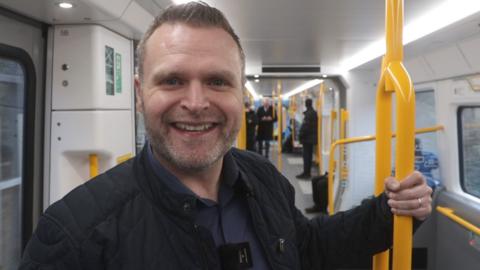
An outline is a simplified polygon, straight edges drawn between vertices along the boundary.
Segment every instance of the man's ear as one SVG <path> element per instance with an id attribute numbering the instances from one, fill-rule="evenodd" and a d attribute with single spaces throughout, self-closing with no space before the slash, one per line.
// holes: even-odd
<path id="1" fill-rule="evenodd" d="M 143 102 L 142 95 L 143 97 L 141 82 L 139 77 L 138 74 L 136 74 L 134 80 L 135 91 L 136 101 L 136 110 L 141 113 L 143 113 Z"/>

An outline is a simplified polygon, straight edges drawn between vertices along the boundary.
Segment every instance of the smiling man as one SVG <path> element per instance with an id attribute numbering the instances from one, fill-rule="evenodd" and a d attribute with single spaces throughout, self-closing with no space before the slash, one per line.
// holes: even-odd
<path id="1" fill-rule="evenodd" d="M 116 167 L 77 188 L 46 210 L 24 253 L 21 269 L 89 269 L 227 269 L 327 269 L 358 260 L 390 247 L 392 242 L 392 213 L 412 216 L 418 220 L 424 220 L 431 212 L 431 190 L 420 173 L 414 173 L 400 183 L 391 177 L 385 181 L 387 193 L 367 201 L 357 208 L 331 216 L 321 216 L 308 221 L 296 207 L 293 188 L 268 160 L 254 153 L 235 149 L 231 146 L 239 130 L 243 112 L 242 105 L 245 59 L 239 39 L 221 12 L 203 3 L 192 3 L 170 7 L 156 19 L 138 46 L 139 73 L 136 79 L 137 107 L 144 115 L 149 141 L 135 158 Z"/>

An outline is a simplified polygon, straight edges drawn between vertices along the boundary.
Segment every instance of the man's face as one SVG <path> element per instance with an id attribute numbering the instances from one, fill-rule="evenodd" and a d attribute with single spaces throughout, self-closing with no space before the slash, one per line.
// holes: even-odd
<path id="1" fill-rule="evenodd" d="M 265 98 L 264 100 L 263 98 L 263 106 L 265 107 L 269 107 L 270 106 L 270 102 L 269 99 Z"/>
<path id="2" fill-rule="evenodd" d="M 179 23 L 177 24 L 164 24 L 155 31 L 147 42 L 145 55 L 143 81 L 136 80 L 138 107 L 144 114 L 145 124 L 153 150 L 158 158 L 172 168 L 190 172 L 207 169 L 222 157 L 231 146 L 240 128 L 242 113 L 242 96 L 241 61 L 238 49 L 232 37 L 221 28 L 193 27 Z"/>

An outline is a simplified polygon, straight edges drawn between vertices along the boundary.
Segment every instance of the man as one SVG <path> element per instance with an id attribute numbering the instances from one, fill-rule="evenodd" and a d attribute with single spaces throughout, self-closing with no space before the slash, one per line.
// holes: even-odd
<path id="1" fill-rule="evenodd" d="M 246 130 L 246 148 L 247 150 L 255 152 L 256 150 L 255 144 L 256 140 L 256 129 L 258 121 L 257 122 L 257 117 L 254 110 L 249 102 L 245 102 L 245 108 Z"/>
<path id="2" fill-rule="evenodd" d="M 268 160 L 269 154 L 270 141 L 273 140 L 273 125 L 276 120 L 276 114 L 273 110 L 273 108 L 271 105 L 270 99 L 264 97 L 263 102 L 263 106 L 260 106 L 257 111 L 258 127 L 257 139 L 258 143 L 258 150 L 260 155 L 264 155 Z M 263 154 L 263 149 L 265 151 Z"/>
<path id="3" fill-rule="evenodd" d="M 305 101 L 306 111 L 303 112 L 304 118 L 301 126 L 299 132 L 299 140 L 302 145 L 303 163 L 303 172 L 295 177 L 301 179 L 311 179 L 311 170 L 313 151 L 314 147 L 317 143 L 317 136 L 318 132 L 317 129 L 318 125 L 317 116 L 317 112 L 313 108 L 312 103 L 312 99 L 308 98 Z"/>
<path id="4" fill-rule="evenodd" d="M 430 214 L 430 191 L 420 174 L 413 174 L 401 183 L 389 178 L 386 184 L 390 199 L 387 205 L 387 194 L 373 199 L 356 209 L 330 217 L 324 216 L 310 222 L 294 207 L 294 189 L 272 164 L 254 153 L 232 149 L 232 144 L 241 126 L 244 59 L 239 40 L 221 13 L 203 3 L 193 3 L 167 8 L 147 31 L 139 45 L 139 74 L 136 80 L 138 107 L 144 115 L 149 142 L 136 157 L 112 169 L 81 186 L 47 209 L 25 251 L 20 269 L 94 270 L 99 269 L 299 269 L 322 269 L 391 247 L 392 212 L 402 215 L 409 215 L 422 220 Z M 405 198 L 405 192 L 414 197 Z"/>

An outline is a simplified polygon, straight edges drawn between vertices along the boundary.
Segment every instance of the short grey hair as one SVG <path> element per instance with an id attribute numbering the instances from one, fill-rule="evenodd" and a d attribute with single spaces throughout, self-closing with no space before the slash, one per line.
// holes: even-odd
<path id="1" fill-rule="evenodd" d="M 242 85 L 245 81 L 245 55 L 238 36 L 234 31 L 230 24 L 222 12 L 204 2 L 189 2 L 185 4 L 169 6 L 163 13 L 156 17 L 143 36 L 136 49 L 138 60 L 138 75 L 141 81 L 143 80 L 143 67 L 146 51 L 146 44 L 148 40 L 158 27 L 159 28 L 162 24 L 169 23 L 173 24 L 178 23 L 182 23 L 190 26 L 199 27 L 217 27 L 226 31 L 233 39 L 237 45 L 241 61 L 241 71 Z"/>

